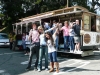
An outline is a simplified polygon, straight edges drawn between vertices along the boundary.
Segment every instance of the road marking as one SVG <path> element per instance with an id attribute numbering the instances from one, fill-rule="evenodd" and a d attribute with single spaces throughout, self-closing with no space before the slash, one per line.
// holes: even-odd
<path id="1" fill-rule="evenodd" d="M 63 64 L 67 62 L 75 60 L 76 59 L 70 59 L 68 60 L 64 60 L 64 61 L 59 63 L 59 64 Z"/>
<path id="2" fill-rule="evenodd" d="M 20 63 L 23 65 L 24 65 L 28 64 L 28 61 L 25 61 Z"/>
<path id="3" fill-rule="evenodd" d="M 4 53 L 0 54 L 1 55 L 12 54 L 23 53 L 21 52 L 12 52 L 10 53 Z"/>
<path id="4" fill-rule="evenodd" d="M 72 71 L 82 67 L 87 65 L 91 62 L 83 62 L 83 61 L 79 64 L 83 64 L 82 65 L 72 69 L 67 70 L 63 72 L 63 71 L 58 73 L 54 72 L 56 73 L 53 73 L 53 75 L 57 75 L 64 74 L 64 73 Z"/>
<path id="5" fill-rule="evenodd" d="M 6 72 L 4 70 L 0 70 L 0 73 Z"/>
<path id="6" fill-rule="evenodd" d="M 65 66 L 68 66 L 66 67 L 73 65 L 74 65 L 78 63 L 83 61 L 81 60 L 75 60 L 75 63 L 73 63 Z"/>

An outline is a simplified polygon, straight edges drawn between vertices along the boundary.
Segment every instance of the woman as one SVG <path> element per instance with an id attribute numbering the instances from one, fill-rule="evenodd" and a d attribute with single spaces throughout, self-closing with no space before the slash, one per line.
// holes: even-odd
<path id="1" fill-rule="evenodd" d="M 50 67 L 51 67 L 49 71 L 49 72 L 53 72 L 54 70 L 54 63 L 56 67 L 56 71 L 58 74 L 59 70 L 59 65 L 57 59 L 57 54 L 56 50 L 54 46 L 55 46 L 54 43 L 54 42 L 51 32 L 50 34 L 49 32 L 45 34 L 45 36 L 47 39 L 48 52 L 48 53 L 50 60 Z"/>

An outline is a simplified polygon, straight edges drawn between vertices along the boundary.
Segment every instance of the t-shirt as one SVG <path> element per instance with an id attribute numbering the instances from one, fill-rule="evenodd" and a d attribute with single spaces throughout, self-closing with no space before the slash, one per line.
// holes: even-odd
<path id="1" fill-rule="evenodd" d="M 75 34 L 74 29 L 69 29 L 69 36 L 74 36 Z"/>
<path id="2" fill-rule="evenodd" d="M 80 38 L 80 32 L 81 26 L 80 25 L 77 25 L 73 26 L 73 27 L 75 34 L 75 36 L 79 36 Z"/>
<path id="3" fill-rule="evenodd" d="M 69 36 L 69 25 L 68 27 L 64 26 L 60 29 L 63 30 L 63 36 Z"/>
<path id="4" fill-rule="evenodd" d="M 51 40 L 48 40 L 47 43 L 48 49 L 48 53 L 55 52 L 56 50 L 54 46 L 53 44 L 52 46 Z"/>

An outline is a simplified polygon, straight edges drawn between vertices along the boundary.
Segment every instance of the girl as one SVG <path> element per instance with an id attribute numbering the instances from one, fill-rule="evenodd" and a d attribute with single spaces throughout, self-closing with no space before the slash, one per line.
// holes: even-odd
<path id="1" fill-rule="evenodd" d="M 45 36 L 47 39 L 48 52 L 48 54 L 50 58 L 50 67 L 51 67 L 49 71 L 49 72 L 53 72 L 54 70 L 54 63 L 56 67 L 56 71 L 58 74 L 59 70 L 59 65 L 57 59 L 57 53 L 55 48 L 54 45 L 53 37 L 52 37 L 51 33 L 47 32 L 45 35 Z"/>

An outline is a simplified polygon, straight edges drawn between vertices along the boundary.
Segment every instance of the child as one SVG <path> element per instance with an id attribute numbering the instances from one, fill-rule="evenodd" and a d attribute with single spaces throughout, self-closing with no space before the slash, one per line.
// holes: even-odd
<path id="1" fill-rule="evenodd" d="M 51 33 L 47 32 L 49 33 L 46 33 L 45 35 L 47 39 L 48 52 L 48 54 L 50 58 L 50 67 L 51 67 L 49 71 L 49 72 L 53 72 L 54 70 L 54 63 L 56 67 L 56 71 L 58 74 L 59 70 L 59 65 L 57 59 L 57 53 L 55 48 L 54 45 L 53 37 L 52 37 Z"/>
<path id="2" fill-rule="evenodd" d="M 70 23 L 69 36 L 70 48 L 70 52 L 74 52 L 74 37 L 75 33 L 72 27 L 73 27 L 73 23 Z"/>

